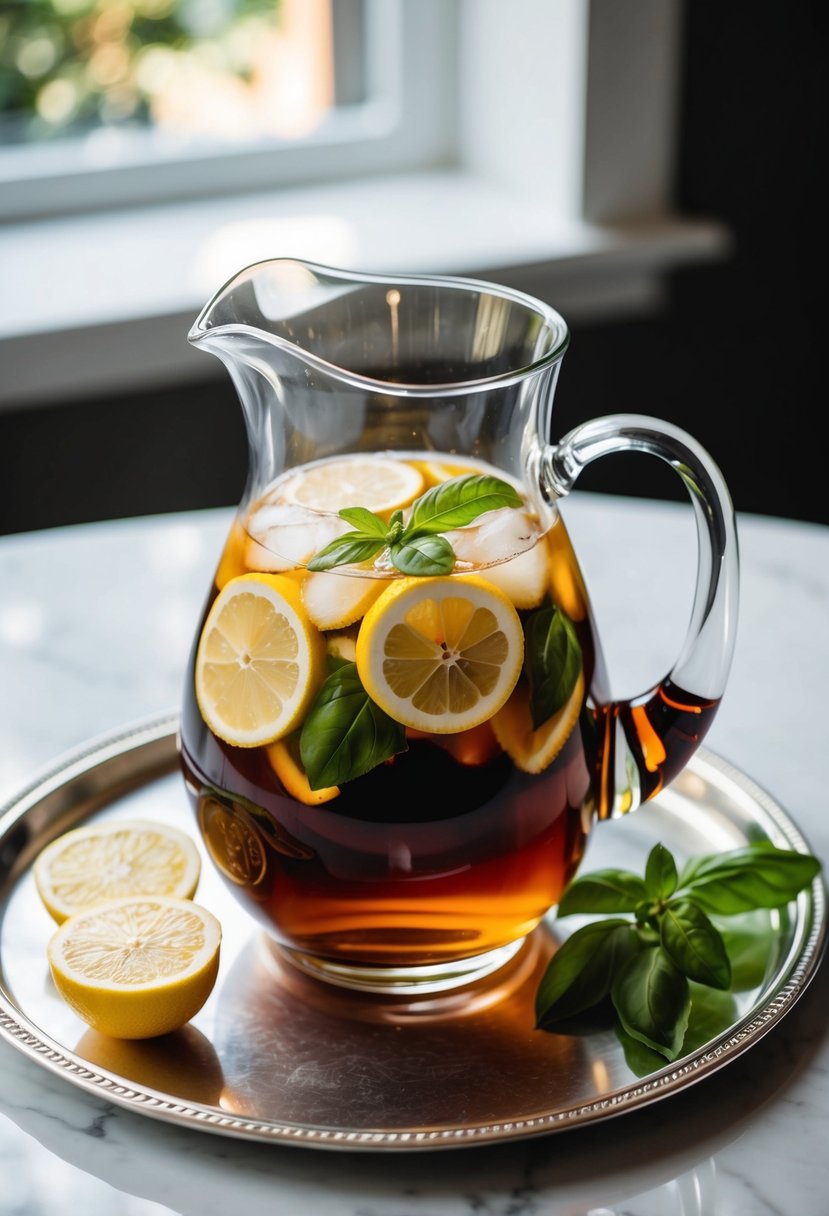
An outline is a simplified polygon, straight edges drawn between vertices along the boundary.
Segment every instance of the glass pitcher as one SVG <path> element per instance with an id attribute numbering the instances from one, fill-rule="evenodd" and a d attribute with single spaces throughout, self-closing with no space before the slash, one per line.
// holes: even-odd
<path id="1" fill-rule="evenodd" d="M 722 695 L 733 651 L 738 593 L 737 542 L 729 494 L 715 463 L 692 437 L 664 421 L 627 414 L 594 419 L 550 443 L 553 395 L 569 332 L 561 316 L 539 300 L 492 284 L 457 278 L 356 274 L 282 258 L 247 267 L 218 292 L 196 320 L 188 340 L 223 360 L 241 399 L 249 437 L 249 478 L 200 620 L 187 673 L 180 733 L 181 764 L 205 846 L 228 885 L 297 967 L 342 986 L 389 992 L 436 991 L 469 982 L 503 965 L 551 909 L 580 864 L 593 822 L 634 810 L 675 778 L 704 737 Z M 584 581 L 557 506 L 586 464 L 608 452 L 644 450 L 665 459 L 685 482 L 695 508 L 699 545 L 697 581 L 687 638 L 673 668 L 657 686 L 628 701 L 612 700 Z"/>

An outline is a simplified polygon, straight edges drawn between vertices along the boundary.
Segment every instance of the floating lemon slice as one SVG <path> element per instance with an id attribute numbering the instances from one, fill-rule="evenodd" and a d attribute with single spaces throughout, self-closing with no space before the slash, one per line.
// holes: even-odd
<path id="1" fill-rule="evenodd" d="M 321 635 L 309 619 L 296 582 L 284 576 L 269 574 L 247 574 L 228 581 L 211 607 L 200 638 L 195 667 L 195 692 L 204 721 L 216 735 L 234 746 L 251 747 L 275 741 L 291 731 L 304 714 L 324 676 L 325 646 Z"/>
<path id="2" fill-rule="evenodd" d="M 488 719 L 505 703 L 520 674 L 523 658 L 523 631 L 515 609 L 505 594 L 478 577 L 453 578 L 402 578 L 387 588 L 365 616 L 357 639 L 356 658 L 360 678 L 369 696 L 395 720 L 415 729 L 443 734 L 466 730 Z"/>
<path id="3" fill-rule="evenodd" d="M 56 839 L 39 854 L 34 865 L 35 885 L 44 904 L 58 925 L 74 914 L 119 897 L 149 895 L 191 898 L 196 889 L 200 874 L 200 856 L 193 841 L 183 833 L 163 823 L 139 820 L 109 822 L 75 829 Z"/>
<path id="4" fill-rule="evenodd" d="M 164 897 L 128 898 L 112 901 L 69 918 L 55 933 L 48 946 L 49 963 L 57 990 L 81 1018 L 99 1032 L 118 1038 L 139 1039 L 165 1034 L 186 1024 L 203 1006 L 216 982 L 221 938 L 221 926 L 209 911 L 189 901 Z"/>
<path id="5" fill-rule="evenodd" d="M 538 728 L 533 730 L 528 687 L 520 686 L 493 718 L 491 724 L 497 740 L 519 769 L 530 774 L 539 774 L 549 766 L 559 753 L 575 727 L 580 714 L 585 691 L 583 675 L 580 673 L 570 696 L 562 708 Z"/>
<path id="6" fill-rule="evenodd" d="M 281 489 L 284 501 L 304 506 L 317 511 L 336 512 L 343 508 L 360 506 L 381 515 L 406 506 L 421 493 L 424 487 L 424 477 L 418 469 L 400 460 L 383 457 L 364 457 L 356 456 L 321 463 L 307 468 L 288 480 Z"/>
<path id="7" fill-rule="evenodd" d="M 476 467 L 446 461 L 432 460 L 418 460 L 411 463 L 424 475 L 428 487 L 440 484 L 455 477 L 484 471 Z"/>
<path id="8" fill-rule="evenodd" d="M 302 765 L 297 742 L 292 738 L 269 745 L 266 750 L 269 762 L 289 795 L 306 805 L 319 805 L 335 798 L 341 793 L 338 786 L 312 789 L 308 778 Z"/>
<path id="9" fill-rule="evenodd" d="M 309 572 L 301 581 L 302 598 L 310 620 L 321 630 L 337 630 L 344 629 L 361 619 L 380 595 L 386 583 L 379 579 L 324 572 Z"/>

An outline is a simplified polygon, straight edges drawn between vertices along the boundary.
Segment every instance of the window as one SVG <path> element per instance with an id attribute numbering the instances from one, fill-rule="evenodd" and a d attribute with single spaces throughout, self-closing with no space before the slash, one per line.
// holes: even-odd
<path id="1" fill-rule="evenodd" d="M 4 290 L 0 294 L 0 408 L 209 375 L 209 361 L 189 349 L 183 335 L 207 298 L 237 269 L 263 257 L 294 256 L 351 269 L 476 274 L 550 298 L 571 318 L 648 311 L 659 302 L 664 269 L 721 254 L 728 240 L 718 223 L 684 222 L 671 211 L 670 188 L 681 0 L 351 0 L 278 0 L 284 16 L 291 4 L 327 11 L 333 51 L 327 63 L 329 104 L 295 138 L 252 131 L 243 142 L 211 139 L 201 129 L 187 146 L 146 128 L 102 145 L 118 144 L 120 160 L 102 162 L 67 139 L 39 149 L 8 142 L 0 152 L 0 245 Z M 232 0 L 188 0 L 196 7 L 232 4 Z M 103 4 L 105 0 L 50 0 L 54 4 Z M 152 0 L 106 0 L 114 6 Z"/>
<path id="2" fill-rule="evenodd" d="M 397 170 L 450 159 L 454 145 L 452 55 L 456 9 L 454 0 L 225 0 L 14 0 L 0 4 L 0 217 L 16 218 L 219 194 L 337 178 L 345 173 Z"/>

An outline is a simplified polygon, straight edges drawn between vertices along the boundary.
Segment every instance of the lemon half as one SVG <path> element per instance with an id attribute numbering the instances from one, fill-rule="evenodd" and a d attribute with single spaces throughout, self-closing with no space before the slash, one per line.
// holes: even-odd
<path id="1" fill-rule="evenodd" d="M 308 617 L 297 583 L 286 576 L 257 573 L 240 576 L 227 583 L 213 603 L 202 631 L 195 663 L 195 690 L 200 712 L 213 733 L 232 745 L 249 748 L 274 741 L 289 733 L 302 718 L 325 674 L 325 641 Z"/>
<path id="2" fill-rule="evenodd" d="M 143 820 L 119 820 L 81 827 L 65 833 L 45 847 L 34 862 L 34 877 L 37 890 L 47 910 L 59 924 L 74 914 L 115 898 L 139 895 L 159 895 L 189 899 L 195 892 L 200 874 L 200 856 L 193 841 L 182 832 L 163 823 Z"/>
<path id="3" fill-rule="evenodd" d="M 48 958 L 54 982 L 60 994 L 83 1020 L 100 1032 L 117 1038 L 140 1039 L 164 1034 L 183 1026 L 201 1009 L 214 986 L 218 971 L 221 936 L 220 924 L 210 912 L 190 901 L 163 897 L 129 898 L 112 901 L 69 918 L 56 932 L 48 945 Z"/>
<path id="4" fill-rule="evenodd" d="M 514 606 L 503 592 L 478 577 L 400 578 L 385 590 L 365 616 L 357 639 L 356 658 L 360 678 L 369 696 L 395 720 L 411 728 L 439 734 L 467 730 L 492 717 L 506 701 L 516 683 L 522 667 L 524 647 L 522 627 Z"/>

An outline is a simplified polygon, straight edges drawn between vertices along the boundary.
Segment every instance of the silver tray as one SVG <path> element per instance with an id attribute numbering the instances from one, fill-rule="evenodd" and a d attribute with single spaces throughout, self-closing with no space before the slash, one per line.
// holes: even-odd
<path id="1" fill-rule="evenodd" d="M 701 1032 L 705 1040 L 674 1064 L 649 1069 L 626 1057 L 612 1029 L 564 1036 L 533 1030 L 532 1003 L 537 982 L 556 941 L 579 923 L 543 924 L 497 978 L 418 1003 L 339 991 L 305 978 L 283 963 L 228 892 L 206 858 L 197 898 L 223 922 L 222 963 L 214 992 L 195 1020 L 176 1034 L 140 1043 L 119 1042 L 91 1032 L 59 998 L 49 976 L 45 947 L 54 927 L 35 891 L 30 865 L 39 850 L 59 833 L 96 817 L 163 818 L 197 836 L 176 760 L 176 718 L 168 715 L 94 742 L 66 758 L 0 812 L 0 1033 L 39 1065 L 100 1098 L 154 1118 L 231 1137 L 332 1149 L 409 1150 L 454 1147 L 545 1134 L 616 1116 L 667 1097 L 704 1078 L 756 1044 L 790 1009 L 816 972 L 826 937 L 825 895 L 820 879 L 781 911 L 755 914 L 742 926 L 749 934 L 765 916 L 765 959 L 754 987 L 735 995 L 733 1006 Z M 653 842 L 661 840 L 680 861 L 693 854 L 737 847 L 757 838 L 805 852 L 809 848 L 792 820 L 768 794 L 713 753 L 701 750 L 671 787 L 632 817 L 595 827 L 584 870 L 610 864 L 639 870 Z"/>

